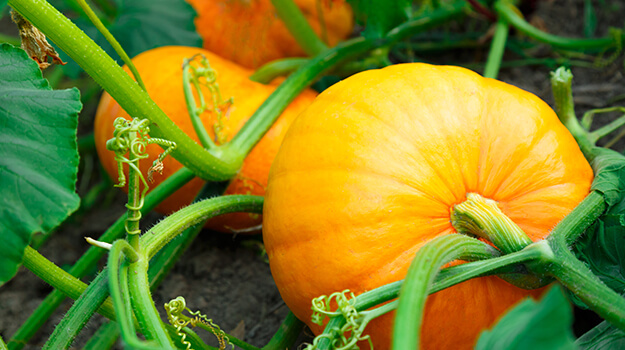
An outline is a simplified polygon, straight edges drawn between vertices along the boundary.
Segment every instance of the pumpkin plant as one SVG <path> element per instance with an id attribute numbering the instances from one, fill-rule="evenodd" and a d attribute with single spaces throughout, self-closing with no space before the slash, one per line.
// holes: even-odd
<path id="1" fill-rule="evenodd" d="M 180 128 L 196 142 L 200 142 L 187 108 L 184 85 L 189 96 L 192 89 L 190 85 L 200 87 L 198 100 L 205 104 L 192 109 L 203 124 L 199 130 L 206 130 L 205 142 L 220 144 L 227 143 L 245 123 L 262 102 L 275 90 L 276 85 L 264 85 L 247 79 L 253 72 L 226 60 L 208 51 L 190 47 L 169 46 L 149 50 L 139 55 L 132 60 L 143 81 L 147 91 L 155 102 Z M 313 101 L 317 93 L 311 90 L 305 90 L 290 104 L 246 158 L 241 169 L 225 189 L 224 194 L 244 194 L 263 195 L 267 182 L 269 168 L 287 129 L 296 116 Z M 114 153 L 107 150 L 106 143 L 113 135 L 115 118 L 132 119 L 109 94 L 103 93 L 96 114 L 94 128 L 96 149 L 104 168 L 113 179 L 118 178 L 118 165 Z M 216 230 L 240 232 L 258 227 L 261 221 L 260 216 L 244 213 L 235 213 L 213 218 L 207 226 Z M 191 203 L 206 183 L 197 177 L 177 191 L 155 209 L 164 214 L 169 214 Z M 162 161 L 163 170 L 152 176 L 151 188 L 156 186 L 183 166 L 170 156 Z M 148 156 L 140 161 L 139 167 L 147 170 L 164 150 L 156 144 L 151 144 L 146 147 Z M 187 73 L 187 81 L 182 81 L 185 70 L 198 71 L 200 60 L 207 60 L 206 74 L 194 78 L 196 82 L 190 81 L 192 72 Z M 187 103 L 197 104 L 192 97 Z"/>
<path id="2" fill-rule="evenodd" d="M 43 346 L 47 349 L 66 349 L 96 311 L 111 320 L 86 347 L 107 348 L 119 335 L 128 347 L 143 349 L 211 349 L 190 327 L 198 327 L 215 335 L 221 349 L 231 344 L 247 350 L 259 348 L 224 332 L 204 312 L 190 309 L 181 296 L 166 303 L 167 322 L 160 315 L 150 294 L 207 222 L 219 215 L 241 212 L 264 216 L 263 234 L 274 278 L 291 312 L 263 350 L 291 348 L 306 321 L 318 335 L 309 347 L 323 349 L 362 347 L 368 339 L 378 348 L 414 349 L 418 347 L 489 348 L 489 344 L 507 344 L 527 333 L 527 327 L 501 334 L 528 306 L 554 302 L 565 315 L 569 301 L 560 292 L 548 292 L 541 303 L 525 301 L 503 318 L 504 313 L 527 296 L 540 297 L 549 284 L 561 284 L 578 305 L 589 307 L 610 323 L 591 330 L 584 338 L 594 345 L 620 337 L 625 329 L 625 291 L 608 281 L 613 275 L 598 270 L 611 261 L 584 247 L 601 246 L 606 235 L 622 234 L 624 157 L 594 144 L 624 124 L 625 117 L 591 132 L 592 114 L 579 123 L 573 108 L 570 73 L 559 69 L 553 76 L 557 115 L 542 101 L 529 93 L 461 68 L 412 63 L 377 69 L 403 57 L 410 58 L 413 42 L 404 40 L 473 11 L 496 20 L 495 33 L 483 72 L 494 79 L 500 68 L 510 26 L 551 47 L 594 54 L 621 46 L 621 36 L 574 40 L 545 34 L 525 22 L 511 2 L 426 1 L 417 6 L 408 1 L 352 1 L 358 21 L 365 27 L 360 36 L 326 46 L 324 41 L 334 21 L 326 16 L 319 36 L 293 0 L 271 1 L 292 36 L 310 57 L 289 61 L 289 70 L 280 61 L 267 64 L 255 73 L 199 48 L 172 46 L 150 50 L 131 60 L 106 27 L 117 14 L 100 1 L 95 11 L 83 0 L 70 3 L 92 21 L 128 66 L 124 70 L 106 52 L 56 8 L 41 0 L 8 0 L 8 4 L 37 30 L 23 32 L 25 39 L 51 40 L 106 91 L 98 111 L 96 141 L 105 166 L 128 192 L 127 212 L 99 237 L 87 239 L 92 247 L 66 272 L 29 245 L 34 231 L 50 231 L 77 207 L 75 188 L 78 156 L 75 143 L 78 93 L 51 91 L 32 56 L 10 45 L 0 46 L 2 105 L 11 107 L 8 135 L 15 141 L 1 150 L 10 155 L 3 184 L 47 177 L 45 191 L 22 186 L 2 186 L 16 200 L 2 220 L 7 244 L 0 245 L 0 282 L 7 282 L 21 264 L 56 288 L 8 343 L 10 349 L 21 349 L 67 295 L 76 300 Z M 178 197 L 177 191 L 191 181 L 207 182 L 194 203 L 185 207 L 199 191 L 195 186 L 169 216 L 146 231 L 141 215 Z M 310 103 L 289 129 L 272 169 L 267 196 L 223 195 L 227 184 L 232 194 L 253 191 L 245 181 L 263 182 L 266 170 L 290 120 Z M 318 95 L 305 89 L 326 74 L 346 79 Z M 60 157 L 36 157 L 13 146 L 30 142 L 35 150 L 58 151 Z M 249 227 L 246 213 L 211 228 Z M 107 266 L 87 284 L 81 281 L 106 253 Z M 319 1 L 314 8 L 341 9 L 342 1 Z M 249 79 L 266 82 L 293 70 L 287 78 L 265 86 Z M 336 21 L 351 32 L 351 14 Z M 557 339 L 558 345 L 571 346 L 571 336 Z M 146 180 L 151 176 L 161 183 L 154 187 Z M 491 332 L 480 337 L 478 333 L 493 325 Z M 584 232 L 583 245 L 574 246 Z M 348 78 L 350 72 L 368 70 Z"/>

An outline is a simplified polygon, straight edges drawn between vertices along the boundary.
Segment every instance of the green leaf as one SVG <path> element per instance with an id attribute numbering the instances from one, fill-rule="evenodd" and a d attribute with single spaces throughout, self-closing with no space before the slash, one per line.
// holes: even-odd
<path id="1" fill-rule="evenodd" d="M 612 325 L 606 321 L 604 321 L 586 333 L 577 340 L 576 343 L 581 350 L 594 350 L 617 349 L 625 349 L 625 333 Z"/>
<path id="2" fill-rule="evenodd" d="M 539 303 L 530 298 L 520 303 L 500 319 L 493 329 L 482 333 L 475 348 L 477 350 L 503 349 L 512 350 L 516 349 L 549 350 L 560 350 L 577 349 L 571 327 L 572 323 L 572 309 L 561 288 L 557 285 L 550 289 Z"/>
<path id="3" fill-rule="evenodd" d="M 202 40 L 195 30 L 194 21 L 196 14 L 195 10 L 184 0 L 116 0 L 117 8 L 117 15 L 108 28 L 111 33 L 117 40 L 131 58 L 142 52 L 158 47 L 170 45 L 177 45 L 202 47 Z M 82 18 L 75 21 L 77 25 L 110 55 L 121 64 L 122 63 L 119 57 L 105 39 L 87 19 Z M 63 53 L 62 58 L 69 63 L 65 66 L 66 72 L 70 77 L 76 77 L 82 70 L 77 64 Z"/>
<path id="4" fill-rule="evenodd" d="M 389 30 L 400 24 L 410 18 L 412 14 L 412 5 L 410 0 L 348 0 L 353 9 L 358 22 L 365 25 L 365 29 L 362 34 L 367 38 L 380 38 L 386 35 Z"/>
<path id="5" fill-rule="evenodd" d="M 591 226 L 576 244 L 573 249 L 576 256 L 590 267 L 594 274 L 602 280 L 605 284 L 618 293 L 625 294 L 625 218 L 621 215 L 604 215 Z M 580 301 L 574 299 L 577 305 L 584 306 Z"/>
<path id="6" fill-rule="evenodd" d="M 8 9 L 7 4 L 8 0 L 0 0 L 0 19 L 6 14 L 8 13 Z"/>
<path id="7" fill-rule="evenodd" d="M 0 232 L 3 240 L 0 246 L 0 285 L 12 278 L 16 272 L 32 233 L 47 232 L 54 228 L 79 207 L 79 198 L 75 192 L 79 159 L 76 138 L 78 116 L 81 106 L 78 89 L 53 91 L 42 75 L 37 64 L 22 50 L 7 44 L 0 44 L 0 141 L 0 197 L 2 201 L 0 213 Z"/>
<path id="8" fill-rule="evenodd" d="M 625 213 L 625 157 L 619 153 L 609 149 L 596 147 L 592 150 L 596 155 L 590 162 L 594 172 L 596 174 L 591 187 L 592 189 L 603 193 L 608 207 L 607 213 Z"/>

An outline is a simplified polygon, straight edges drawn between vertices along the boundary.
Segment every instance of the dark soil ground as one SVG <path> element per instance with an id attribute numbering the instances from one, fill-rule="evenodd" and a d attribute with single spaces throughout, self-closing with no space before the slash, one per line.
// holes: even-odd
<path id="1" fill-rule="evenodd" d="M 227 235 L 204 231 L 153 295 L 158 306 L 180 295 L 186 298 L 187 306 L 194 310 L 200 310 L 211 318 L 222 328 L 259 347 L 267 343 L 288 312 L 275 286 L 267 263 L 258 246 L 259 237 Z M 123 196 L 111 187 L 109 194 L 87 213 L 68 220 L 39 251 L 59 266 L 70 266 L 88 247 L 83 236 L 97 237 L 123 213 Z M 579 115 L 587 109 L 625 104 L 625 71 L 623 67 L 623 55 L 619 53 L 618 59 L 601 67 L 573 67 L 575 102 Z M 0 333 L 6 341 L 52 289 L 23 267 L 14 279 L 0 288 Z M 529 9 L 528 15 L 535 24 L 554 34 L 573 37 L 583 37 L 583 0 L 558 0 L 554 1 L 535 1 L 534 8 Z M 552 105 L 549 77 L 550 68 L 544 65 L 526 66 L 502 69 L 499 79 L 535 93 Z M 595 36 L 609 35 L 608 27 L 624 28 L 625 4 L 622 0 L 592 0 L 599 21 Z M 481 48 L 441 55 L 430 54 L 425 57 L 432 62 L 446 64 L 485 62 L 487 46 Z M 66 302 L 25 349 L 39 349 L 71 303 Z M 576 332 L 581 333 L 597 321 L 592 313 L 577 311 Z M 536 57 L 558 57 L 547 46 L 537 46 L 532 54 Z M 94 108 L 87 107 L 82 116 L 82 128 L 89 129 Z M 93 166 L 97 174 L 97 160 L 88 156 L 83 158 L 83 170 Z M 102 317 L 96 316 L 89 324 L 85 333 L 91 333 L 102 323 Z M 98 181 L 83 171 L 84 189 Z M 75 349 L 83 346 L 88 336 L 82 335 L 75 343 Z M 146 219 L 153 222 L 160 218 L 155 213 Z M 519 59 L 513 53 L 507 52 L 506 59 Z M 616 145 L 617 149 L 622 151 L 622 145 Z M 204 339 L 210 339 L 211 335 L 204 335 Z M 611 117 L 605 117 L 603 124 Z M 303 335 L 302 340 L 310 339 Z M 518 35 L 513 31 L 510 36 Z"/>

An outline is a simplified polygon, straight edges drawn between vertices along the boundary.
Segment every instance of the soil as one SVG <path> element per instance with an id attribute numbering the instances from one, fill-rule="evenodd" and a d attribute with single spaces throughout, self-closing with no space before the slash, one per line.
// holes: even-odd
<path id="1" fill-rule="evenodd" d="M 201 310 L 225 331 L 234 333 L 259 348 L 267 343 L 288 312 L 273 282 L 268 264 L 259 247 L 262 238 L 256 236 L 236 236 L 204 231 L 153 295 L 157 307 L 180 295 L 184 296 L 191 310 Z M 98 201 L 97 205 L 85 214 L 74 216 L 53 234 L 40 250 L 43 255 L 62 267 L 70 266 L 88 247 L 83 236 L 97 237 L 123 213 L 124 196 L 112 187 L 110 192 Z M 589 109 L 623 104 L 625 97 L 625 70 L 623 66 L 623 57 L 621 53 L 613 62 L 600 67 L 573 67 L 575 103 L 579 115 Z M 27 270 L 22 268 L 15 278 L 0 288 L 0 333 L 6 341 L 52 289 Z M 530 1 L 526 14 L 535 24 L 554 34 L 572 37 L 583 37 L 583 0 L 558 0 L 554 1 Z M 549 80 L 550 68 L 544 65 L 527 66 L 503 68 L 500 73 L 500 79 L 534 93 L 553 105 Z M 598 21 L 596 36 L 609 35 L 608 27 L 622 28 L 625 5 L 621 0 L 593 1 Z M 445 64 L 485 62 L 487 46 L 451 54 L 426 56 L 431 62 Z M 71 304 L 67 300 L 25 349 L 39 349 Z M 81 194 L 98 181 L 97 161 L 93 156 L 85 156 L 81 168 Z M 580 334 L 597 322 L 596 315 L 577 310 L 576 333 Z M 81 129 L 89 130 L 94 107 L 87 106 L 81 117 Z M 554 57 L 554 52 L 545 46 L 538 46 L 533 54 L 539 57 Z M 84 334 L 91 334 L 103 321 L 98 314 L 88 325 Z M 160 219 L 157 213 L 147 216 L 144 228 Z M 89 337 L 81 335 L 74 344 L 75 348 L 81 348 Z M 597 118 L 599 125 L 605 124 L 617 114 Z M 212 345 L 217 345 L 210 334 L 197 332 Z M 311 338 L 305 333 L 295 347 Z M 507 51 L 506 60 L 520 58 Z M 614 147 L 621 152 L 624 146 L 621 142 Z"/>

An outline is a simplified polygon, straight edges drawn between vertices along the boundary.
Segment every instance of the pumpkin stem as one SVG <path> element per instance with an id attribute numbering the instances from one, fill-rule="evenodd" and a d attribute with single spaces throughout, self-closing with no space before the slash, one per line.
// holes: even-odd
<path id="1" fill-rule="evenodd" d="M 481 195 L 474 193 L 468 193 L 465 201 L 454 206 L 451 210 L 451 222 L 453 227 L 460 233 L 476 236 L 490 241 L 497 247 L 507 254 L 519 251 L 533 242 L 522 229 L 502 212 L 498 206 L 496 201 L 482 197 Z"/>

